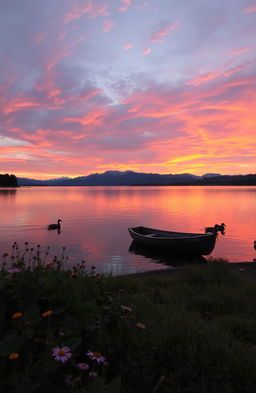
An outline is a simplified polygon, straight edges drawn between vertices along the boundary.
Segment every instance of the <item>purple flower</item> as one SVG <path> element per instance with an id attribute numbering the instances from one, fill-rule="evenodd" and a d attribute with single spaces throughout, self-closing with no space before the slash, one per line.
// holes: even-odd
<path id="1" fill-rule="evenodd" d="M 70 348 L 66 346 L 62 346 L 64 347 L 56 347 L 52 349 L 52 355 L 55 359 L 57 361 L 61 361 L 63 363 L 67 361 L 72 355 L 71 351 L 70 353 Z"/>
<path id="2" fill-rule="evenodd" d="M 89 371 L 89 376 L 96 377 L 97 376 L 97 372 L 93 371 L 91 371 L 90 373 Z"/>
<path id="3" fill-rule="evenodd" d="M 98 364 L 105 362 L 106 358 L 105 360 L 105 357 L 102 356 L 100 352 L 93 352 L 89 351 L 87 354 L 87 356 L 89 356 L 92 360 L 96 360 Z"/>
<path id="4" fill-rule="evenodd" d="M 86 363 L 78 363 L 78 368 L 81 370 L 88 370 L 89 369 L 89 365 Z"/>

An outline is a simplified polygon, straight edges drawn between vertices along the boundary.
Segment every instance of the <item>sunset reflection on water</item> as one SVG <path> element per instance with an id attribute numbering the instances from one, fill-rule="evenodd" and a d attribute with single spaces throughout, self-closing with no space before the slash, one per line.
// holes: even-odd
<path id="1" fill-rule="evenodd" d="M 211 256 L 226 258 L 231 262 L 242 261 L 251 261 L 256 257 L 253 243 L 255 239 L 256 187 L 31 187 L 14 189 L 0 189 L 1 212 L 0 249 L 2 253 L 9 251 L 14 240 L 23 245 L 27 240 L 31 245 L 40 244 L 44 247 L 50 246 L 52 255 L 58 253 L 64 245 L 70 258 L 70 264 L 86 259 L 87 263 L 97 265 L 98 270 L 118 274 L 151 269 L 163 268 L 164 259 L 154 255 L 136 252 L 129 250 L 131 243 L 127 227 L 141 225 L 163 229 L 186 232 L 204 232 L 204 227 L 224 222 L 227 226 L 225 235 L 219 235 L 215 248 Z M 47 231 L 48 224 L 56 222 L 58 218 L 63 220 L 60 234 L 56 231 Z M 175 257 L 169 255 L 165 262 L 175 265 Z"/>

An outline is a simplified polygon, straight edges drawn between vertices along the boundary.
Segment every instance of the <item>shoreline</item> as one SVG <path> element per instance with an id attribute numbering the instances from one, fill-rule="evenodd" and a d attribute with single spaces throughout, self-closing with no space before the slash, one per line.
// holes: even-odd
<path id="1" fill-rule="evenodd" d="M 124 274 L 123 276 L 150 275 L 158 275 L 158 274 L 167 276 L 182 271 L 184 267 L 191 266 L 193 265 L 183 265 L 181 266 L 166 267 L 165 269 L 150 270 L 132 273 L 128 274 Z M 256 274 L 256 259 L 252 261 L 236 262 L 224 262 L 224 264 L 235 270 L 239 272 L 251 273 Z M 210 264 L 208 263 L 204 264 L 201 264 L 201 266 L 208 265 Z"/>

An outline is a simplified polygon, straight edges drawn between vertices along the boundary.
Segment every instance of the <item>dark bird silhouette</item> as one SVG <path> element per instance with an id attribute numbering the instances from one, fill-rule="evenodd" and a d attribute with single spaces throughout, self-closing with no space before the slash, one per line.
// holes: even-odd
<path id="1" fill-rule="evenodd" d="M 52 224 L 48 225 L 48 230 L 50 230 L 55 229 L 60 230 L 61 226 L 60 222 L 62 222 L 61 218 L 60 220 L 59 218 L 57 221 L 57 224 Z"/>
<path id="2" fill-rule="evenodd" d="M 223 234 L 225 233 L 225 228 L 226 226 L 223 222 L 221 225 L 217 224 L 214 225 L 214 227 L 205 227 L 205 233 L 213 233 L 217 234 L 218 232 L 222 232 L 220 233 Z"/>

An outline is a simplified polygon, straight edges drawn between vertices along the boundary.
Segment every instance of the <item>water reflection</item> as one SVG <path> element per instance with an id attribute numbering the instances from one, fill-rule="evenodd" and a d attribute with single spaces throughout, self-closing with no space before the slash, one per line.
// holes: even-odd
<path id="1" fill-rule="evenodd" d="M 138 244 L 133 240 L 129 248 L 129 253 L 143 256 L 146 258 L 155 260 L 158 263 L 164 264 L 168 266 L 180 266 L 190 264 L 201 264 L 206 262 L 208 260 L 202 256 L 194 256 L 182 255 L 176 254 L 170 251 L 164 250 L 160 250 L 143 246 Z"/>
<path id="2" fill-rule="evenodd" d="M 31 247 L 40 243 L 42 247 L 50 246 L 50 253 L 58 255 L 64 245 L 69 256 L 68 264 L 76 263 L 85 258 L 88 264 L 96 264 L 99 271 L 118 271 L 118 273 L 159 268 L 163 266 L 184 263 L 184 259 L 176 255 L 157 255 L 154 251 L 144 250 L 128 251 L 131 240 L 128 231 L 128 227 L 144 226 L 182 232 L 195 232 L 204 233 L 206 227 L 224 222 L 228 226 L 224 237 L 219 233 L 211 258 L 225 258 L 232 262 L 252 261 L 255 257 L 254 243 L 255 235 L 256 187 L 39 187 L 23 188 L 14 189 L 0 189 L 1 214 L 0 237 L 0 255 L 10 250 L 13 241 L 23 244 L 28 241 Z M 48 230 L 49 223 L 56 223 L 60 216 L 63 220 L 60 233 Z M 191 263 L 186 256 L 185 263 Z"/>
<path id="3" fill-rule="evenodd" d="M 16 196 L 16 194 L 17 190 L 14 188 L 10 188 L 6 189 L 0 188 L 0 198 L 3 197 L 7 197 L 12 196 L 12 197 Z"/>

